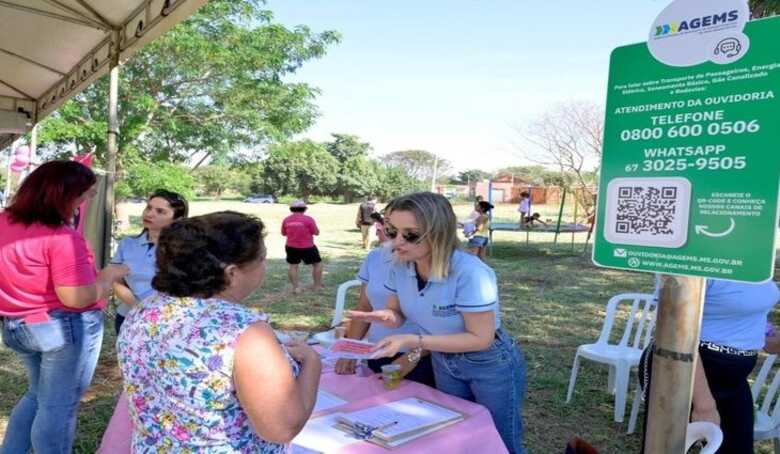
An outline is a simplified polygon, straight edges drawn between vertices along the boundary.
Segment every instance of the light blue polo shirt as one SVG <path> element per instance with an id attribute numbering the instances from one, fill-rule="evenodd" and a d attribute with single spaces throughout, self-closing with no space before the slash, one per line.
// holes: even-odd
<path id="1" fill-rule="evenodd" d="M 778 302 L 780 295 L 777 285 L 772 281 L 760 284 L 753 284 L 713 279 L 707 279 L 705 299 L 702 317 L 701 340 L 744 350 L 755 350 L 762 349 L 765 344 L 765 333 L 768 313 Z"/>
<path id="2" fill-rule="evenodd" d="M 384 286 L 389 271 L 393 263 L 392 248 L 383 246 L 370 251 L 362 264 L 357 276 L 359 280 L 366 284 L 366 292 L 368 299 L 374 310 L 385 309 L 389 296 L 394 295 Z M 421 331 L 416 324 L 407 320 L 402 326 L 396 329 L 388 328 L 378 323 L 371 323 L 365 340 L 375 343 L 387 336 L 397 334 L 417 334 Z"/>
<path id="3" fill-rule="evenodd" d="M 397 294 L 403 313 L 407 319 L 419 325 L 423 334 L 438 335 L 456 334 L 465 332 L 465 325 L 462 313 L 494 311 L 496 329 L 500 328 L 500 308 L 496 276 L 493 270 L 477 257 L 456 249 L 451 258 L 449 276 L 442 280 L 429 280 L 423 290 L 418 290 L 415 263 L 396 262 L 391 266 L 385 286 L 388 290 Z"/>
<path id="4" fill-rule="evenodd" d="M 120 242 L 111 263 L 127 265 L 130 269 L 129 273 L 124 279 L 128 287 L 139 302 L 154 293 L 151 282 L 156 272 L 156 245 L 150 242 L 147 233 L 145 232 L 140 235 L 125 237 Z M 121 303 L 117 309 L 118 314 L 124 316 L 129 312 L 131 306 Z"/>

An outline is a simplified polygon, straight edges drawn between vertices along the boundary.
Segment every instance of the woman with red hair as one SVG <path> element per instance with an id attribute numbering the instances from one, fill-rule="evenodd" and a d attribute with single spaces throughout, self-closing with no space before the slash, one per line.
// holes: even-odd
<path id="1" fill-rule="evenodd" d="M 8 208 L 0 214 L 0 315 L 3 342 L 24 362 L 28 377 L 28 390 L 17 403 L 11 413 L 0 454 L 35 452 L 40 453 L 68 453 L 72 451 L 77 411 L 80 398 L 91 382 L 100 351 L 103 333 L 103 307 L 112 285 L 127 273 L 127 267 L 113 264 L 97 274 L 93 256 L 84 238 L 73 226 L 74 216 L 80 204 L 94 195 L 95 174 L 81 163 L 69 161 L 51 161 L 40 166 L 25 179 Z"/>

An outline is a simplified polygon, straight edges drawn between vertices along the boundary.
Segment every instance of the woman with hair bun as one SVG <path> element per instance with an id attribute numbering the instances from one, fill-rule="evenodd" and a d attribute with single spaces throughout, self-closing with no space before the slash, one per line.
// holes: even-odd
<path id="1" fill-rule="evenodd" d="M 116 312 L 114 327 L 118 335 L 125 317 L 134 304 L 153 294 L 151 281 L 156 271 L 155 257 L 156 253 L 156 245 L 161 231 L 177 219 L 186 217 L 188 213 L 188 204 L 185 198 L 179 194 L 168 190 L 158 189 L 149 196 L 142 215 L 143 230 L 137 236 L 129 236 L 121 240 L 111 263 L 118 264 L 125 264 L 130 268 L 130 272 L 123 281 L 114 284 L 114 293 L 120 302 Z"/>
<path id="2" fill-rule="evenodd" d="M 158 292 L 133 307 L 127 316 L 117 341 L 117 347 L 133 424 L 132 450 L 139 453 L 175 452 L 286 453 L 287 445 L 303 427 L 314 407 L 321 369 L 319 355 L 307 345 L 282 346 L 264 316 L 239 304 L 262 284 L 266 269 L 265 225 L 258 219 L 239 213 L 226 211 L 176 221 L 160 233 L 156 258 L 158 270 L 151 285 Z"/>

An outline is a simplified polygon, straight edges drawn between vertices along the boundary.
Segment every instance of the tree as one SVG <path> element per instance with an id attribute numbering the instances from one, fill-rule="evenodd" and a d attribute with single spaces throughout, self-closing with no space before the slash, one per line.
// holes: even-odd
<path id="1" fill-rule="evenodd" d="M 378 177 L 378 184 L 375 195 L 381 200 L 387 201 L 395 197 L 412 192 L 430 189 L 429 182 L 418 180 L 409 175 L 405 169 L 401 167 L 373 161 L 372 164 Z"/>
<path id="2" fill-rule="evenodd" d="M 424 150 L 404 150 L 392 152 L 382 156 L 382 160 L 387 164 L 400 167 L 407 171 L 410 176 L 415 179 L 430 182 L 433 175 L 434 167 L 436 161 L 437 172 L 437 176 L 442 176 L 450 173 L 452 169 L 451 163 L 445 159 L 439 158 L 434 154 Z"/>
<path id="3" fill-rule="evenodd" d="M 780 14 L 780 0 L 750 0 L 749 5 L 751 12 L 752 18 L 755 19 L 765 17 L 772 16 Z"/>
<path id="4" fill-rule="evenodd" d="M 356 157 L 367 157 L 371 147 L 370 143 L 363 142 L 355 135 L 332 133 L 333 140 L 324 144 L 329 153 L 340 162 L 346 161 Z"/>
<path id="5" fill-rule="evenodd" d="M 204 158 L 224 156 L 238 149 L 254 150 L 271 141 L 283 140 L 308 128 L 317 114 L 312 102 L 318 91 L 307 84 L 284 82 L 285 77 L 297 71 L 306 61 L 323 56 L 327 47 L 340 39 L 335 32 L 312 33 L 305 25 L 290 29 L 272 22 L 272 12 L 262 9 L 263 0 L 211 0 L 194 15 L 139 51 L 120 69 L 120 157 L 128 146 L 134 146 L 147 160 L 184 161 L 200 151 Z M 95 150 L 98 161 L 103 158 L 106 138 L 106 98 L 108 80 L 107 75 L 41 123 L 40 137 L 41 143 L 54 145 L 54 155 L 65 146 L 75 145 L 78 150 Z"/>
<path id="6" fill-rule="evenodd" d="M 283 194 L 301 197 L 307 201 L 311 195 L 326 195 L 331 194 L 337 182 L 337 175 L 339 168 L 339 164 L 322 145 L 309 140 L 296 141 L 272 145 L 264 162 L 264 174 L 267 187 L 275 194 L 279 195 Z"/>
<path id="7" fill-rule="evenodd" d="M 460 172 L 457 176 L 453 178 L 453 183 L 458 184 L 470 184 L 487 179 L 491 178 L 491 173 L 489 172 L 478 169 L 471 169 L 464 171 Z"/>
<path id="8" fill-rule="evenodd" d="M 573 176 L 562 172 L 558 169 L 553 169 L 540 165 L 532 165 L 530 166 L 512 166 L 500 169 L 495 174 L 495 178 L 502 178 L 511 177 L 534 185 L 547 186 L 564 186 L 569 187 L 576 180 Z"/>
<path id="9" fill-rule="evenodd" d="M 559 105 L 548 111 L 526 128 L 519 128 L 518 133 L 526 143 L 521 150 L 524 158 L 542 165 L 556 169 L 563 177 L 561 183 L 573 190 L 577 188 L 584 206 L 590 206 L 592 199 L 594 182 L 591 176 L 598 171 L 603 143 L 603 108 L 592 103 L 571 101 Z M 574 181 L 568 182 L 569 176 Z"/>
<path id="10" fill-rule="evenodd" d="M 266 183 L 264 166 L 262 161 L 257 162 L 245 162 L 240 164 L 234 165 L 234 169 L 244 175 L 247 180 L 247 186 L 239 191 L 242 195 L 246 195 L 271 192 L 267 187 Z"/>
<path id="11" fill-rule="evenodd" d="M 195 180 L 186 168 L 180 165 L 163 162 L 159 162 L 152 165 L 148 162 L 139 159 L 132 160 L 118 180 L 115 187 L 116 197 L 120 200 L 131 196 L 146 197 L 155 190 L 164 189 L 176 192 L 191 200 L 194 196 Z"/>
<path id="12" fill-rule="evenodd" d="M 231 190 L 240 194 L 248 194 L 251 181 L 251 176 L 237 168 L 236 169 L 220 164 L 214 164 L 201 167 L 195 170 L 194 174 L 203 193 L 215 196 L 218 200 L 226 190 Z"/>
<path id="13" fill-rule="evenodd" d="M 332 134 L 333 140 L 324 144 L 329 153 L 336 159 L 339 164 L 336 187 L 333 195 L 342 196 L 347 203 L 351 203 L 356 197 L 363 197 L 374 193 L 378 185 L 378 178 L 367 156 L 371 148 L 370 144 L 361 142 L 357 136 L 344 134 Z"/>

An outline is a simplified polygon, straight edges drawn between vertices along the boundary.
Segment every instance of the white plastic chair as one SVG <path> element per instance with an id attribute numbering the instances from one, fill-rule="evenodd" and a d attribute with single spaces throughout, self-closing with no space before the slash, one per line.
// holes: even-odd
<path id="1" fill-rule="evenodd" d="M 313 336 L 319 343 L 325 347 L 329 347 L 336 340 L 335 333 L 335 327 L 341 324 L 343 317 L 343 313 L 346 300 L 346 295 L 350 288 L 357 286 L 361 286 L 363 282 L 355 279 L 343 283 L 337 288 L 335 311 L 330 325 L 332 328 L 328 331 L 318 333 Z"/>
<path id="2" fill-rule="evenodd" d="M 581 358 L 609 365 L 609 373 L 608 388 L 615 396 L 614 420 L 621 423 L 624 418 L 626 399 L 631 368 L 638 366 L 642 351 L 648 344 L 651 338 L 655 325 L 656 302 L 654 296 L 650 294 L 628 293 L 617 295 L 611 298 L 607 304 L 604 324 L 600 335 L 596 343 L 580 345 L 577 350 L 572 369 L 567 395 L 566 402 L 570 402 L 573 393 Z M 623 327 L 623 332 L 619 342 L 615 344 L 609 342 L 615 321 L 615 317 L 618 305 L 624 301 L 630 303 L 630 311 Z"/>
<path id="3" fill-rule="evenodd" d="M 722 444 L 723 439 L 723 435 L 719 426 L 711 422 L 701 421 L 688 423 L 686 434 L 685 452 L 687 452 L 695 442 L 702 440 L 706 440 L 706 446 L 699 451 L 699 454 L 714 454 Z"/>
<path id="4" fill-rule="evenodd" d="M 759 404 L 754 423 L 754 440 L 773 439 L 774 445 L 774 453 L 780 454 L 780 411 L 778 411 L 778 389 L 780 389 L 780 367 L 775 369 L 771 382 L 767 383 L 768 378 L 777 358 L 777 355 L 769 355 L 764 361 L 751 388 L 754 404 Z M 762 394 L 762 390 L 766 384 L 768 386 L 766 392 Z M 759 397 L 763 395 L 763 399 L 759 402 Z"/>

